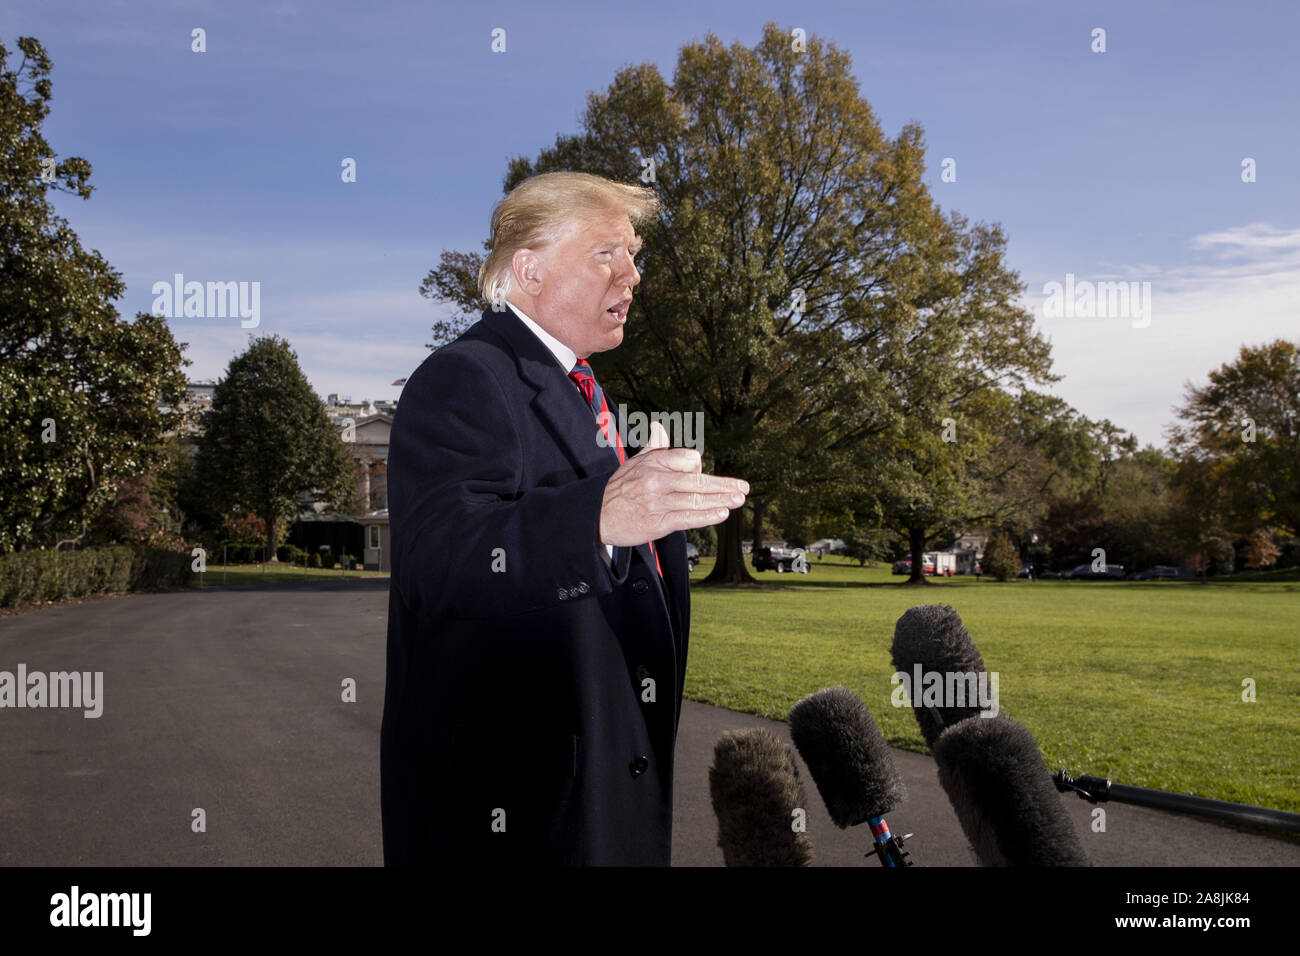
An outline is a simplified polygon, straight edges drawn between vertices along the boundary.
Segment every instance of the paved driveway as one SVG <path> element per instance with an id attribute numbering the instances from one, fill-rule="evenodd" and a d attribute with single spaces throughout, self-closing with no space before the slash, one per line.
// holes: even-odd
<path id="1" fill-rule="evenodd" d="M 220 589 L 100 599 L 0 618 L 0 671 L 103 671 L 103 715 L 89 719 L 72 709 L 0 709 L 0 865 L 378 865 L 382 862 L 377 751 L 383 699 L 387 580 L 352 580 L 324 585 Z M 1063 796 L 1095 861 L 1104 865 L 1300 865 L 1300 844 L 1155 811 L 1111 806 L 1106 834 L 1091 833 L 1086 803 Z M 687 701 L 683 707 L 676 786 L 673 865 L 722 865 L 706 778 L 714 742 L 723 729 L 768 725 L 788 740 L 788 726 Z M 907 844 L 918 865 L 971 865 L 969 852 L 927 756 L 895 751 L 911 797 L 889 818 L 895 832 L 916 834 Z M 809 829 L 821 865 L 862 865 L 868 834 L 834 829 L 801 762 L 800 768 L 809 796 Z M 356 703 L 342 701 L 343 680 L 355 680 Z M 205 811 L 206 833 L 192 830 L 195 809 Z"/>

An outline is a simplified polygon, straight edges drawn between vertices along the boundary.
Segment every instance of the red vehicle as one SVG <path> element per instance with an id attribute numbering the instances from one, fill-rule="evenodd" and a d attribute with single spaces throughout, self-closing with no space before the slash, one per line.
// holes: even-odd
<path id="1" fill-rule="evenodd" d="M 910 558 L 905 558 L 895 562 L 892 566 L 891 574 L 906 574 L 910 575 L 912 567 L 912 563 Z M 928 557 L 923 557 L 923 574 L 932 575 L 936 573 L 933 559 Z"/>

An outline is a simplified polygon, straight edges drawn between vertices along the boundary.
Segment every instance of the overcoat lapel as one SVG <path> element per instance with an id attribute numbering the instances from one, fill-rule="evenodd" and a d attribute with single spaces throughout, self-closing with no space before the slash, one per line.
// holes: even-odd
<path id="1" fill-rule="evenodd" d="M 596 441 L 599 428 L 589 406 L 550 351 L 508 307 L 501 313 L 488 308 L 483 314 L 482 320 L 486 328 L 499 336 L 514 353 L 520 377 L 533 391 L 529 404 L 567 454 L 580 478 L 612 473 L 618 468 L 617 450 Z M 655 557 L 647 543 L 636 546 L 636 550 L 648 567 L 655 567 Z M 621 435 L 625 435 L 625 423 L 616 421 Z"/>

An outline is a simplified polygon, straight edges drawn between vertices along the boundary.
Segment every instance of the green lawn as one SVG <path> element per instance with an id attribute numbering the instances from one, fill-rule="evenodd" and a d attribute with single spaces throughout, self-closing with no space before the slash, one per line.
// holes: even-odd
<path id="1" fill-rule="evenodd" d="M 890 645 L 896 620 L 906 609 L 919 604 L 950 604 L 959 612 L 990 670 L 1000 673 L 999 707 L 1035 732 L 1050 768 L 1110 777 L 1124 783 L 1300 812 L 1300 582 L 1242 580 L 1205 586 L 1188 582 L 996 582 L 956 576 L 923 588 L 898 586 L 905 579 L 874 568 L 813 560 L 810 575 L 754 573 L 764 583 L 788 585 L 792 590 L 694 588 L 686 697 L 783 721 L 797 699 L 822 687 L 841 684 L 860 694 L 890 743 L 909 750 L 926 751 L 910 709 L 891 707 Z M 1254 678 L 1257 703 L 1242 702 L 1243 679 Z M 700 581 L 712 565 L 706 558 L 692 577 Z"/>
<path id="2" fill-rule="evenodd" d="M 350 570 L 343 572 L 337 566 L 333 569 L 317 569 L 280 563 L 262 565 L 252 564 L 233 564 L 224 568 L 219 564 L 208 563 L 205 574 L 195 576 L 195 587 L 268 583 L 280 584 L 301 581 L 318 581 L 331 579 L 388 578 L 388 572 Z"/>

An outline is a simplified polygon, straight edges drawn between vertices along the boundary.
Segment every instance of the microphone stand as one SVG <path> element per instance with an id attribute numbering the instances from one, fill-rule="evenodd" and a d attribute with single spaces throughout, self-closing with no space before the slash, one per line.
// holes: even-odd
<path id="1" fill-rule="evenodd" d="M 915 865 L 908 859 L 909 853 L 903 849 L 903 838 L 892 834 L 884 817 L 872 817 L 868 822 L 875 841 L 872 850 L 885 868 L 908 867 Z"/>
<path id="2" fill-rule="evenodd" d="M 1070 777 L 1063 769 L 1051 776 L 1059 792 L 1076 792 L 1080 798 L 1093 803 L 1112 801 L 1169 811 L 1188 813 L 1229 822 L 1300 834 L 1300 814 L 1113 783 L 1110 779 L 1091 776 Z"/>

